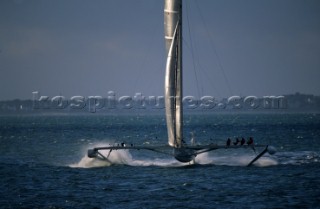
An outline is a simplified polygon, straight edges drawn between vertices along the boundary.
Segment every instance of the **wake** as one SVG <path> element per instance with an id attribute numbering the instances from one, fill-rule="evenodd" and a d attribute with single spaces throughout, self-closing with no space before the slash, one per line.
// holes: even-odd
<path id="1" fill-rule="evenodd" d="M 176 167 L 189 165 L 185 163 L 181 163 L 173 159 L 162 158 L 150 159 L 146 159 L 142 160 L 134 159 L 133 158 L 129 150 L 115 150 L 110 153 L 110 154 L 107 161 L 95 158 L 90 158 L 86 155 L 77 163 L 69 165 L 70 167 L 77 168 L 86 168 L 103 167 L 115 165 L 141 166 L 149 166 L 170 167 Z M 109 151 L 107 150 L 102 150 L 100 151 L 103 155 L 107 156 Z"/>
<path id="2" fill-rule="evenodd" d="M 67 166 L 75 168 L 83 168 L 106 167 L 114 165 L 143 166 L 173 167 L 180 167 L 189 166 L 194 164 L 203 165 L 228 166 L 239 166 L 246 167 L 256 155 L 252 153 L 225 153 L 225 151 L 205 153 L 198 155 L 193 162 L 185 163 L 180 162 L 169 156 L 165 156 L 160 158 L 154 158 L 146 156 L 142 159 L 134 159 L 129 150 L 113 150 L 110 154 L 107 161 L 95 158 L 89 158 L 85 153 L 81 160 L 77 163 L 72 164 Z M 281 151 L 272 156 L 267 154 L 256 161 L 253 165 L 257 167 L 264 167 L 280 165 L 297 165 L 309 163 L 320 162 L 319 153 L 310 151 L 301 151 L 287 152 Z M 109 150 L 102 150 L 100 152 L 107 157 Z M 108 146 L 104 143 L 102 144 L 97 144 L 94 146 Z"/>

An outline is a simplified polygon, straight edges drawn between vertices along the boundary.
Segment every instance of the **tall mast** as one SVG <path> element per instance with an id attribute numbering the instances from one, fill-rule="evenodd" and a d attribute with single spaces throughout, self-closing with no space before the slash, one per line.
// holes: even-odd
<path id="1" fill-rule="evenodd" d="M 183 118 L 182 95 L 182 0 L 165 0 L 164 7 L 164 25 L 166 48 L 167 59 L 165 81 L 165 95 L 166 117 L 168 133 L 168 142 L 170 146 L 178 147 L 182 147 L 183 131 Z"/>

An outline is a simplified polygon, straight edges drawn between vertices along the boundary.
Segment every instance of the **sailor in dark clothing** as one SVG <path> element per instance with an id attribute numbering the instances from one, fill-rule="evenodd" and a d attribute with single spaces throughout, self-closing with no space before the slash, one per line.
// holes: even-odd
<path id="1" fill-rule="evenodd" d="M 239 138 L 236 138 L 236 142 L 233 142 L 234 145 L 238 145 L 239 141 L 240 142 Z"/>
<path id="2" fill-rule="evenodd" d="M 230 146 L 231 144 L 231 140 L 232 139 L 228 138 L 226 144 L 226 146 Z"/>
<path id="3" fill-rule="evenodd" d="M 247 142 L 248 145 L 253 145 L 253 138 L 251 136 Z"/>
<path id="4" fill-rule="evenodd" d="M 242 136 L 241 145 L 241 146 L 245 144 L 245 140 Z"/>

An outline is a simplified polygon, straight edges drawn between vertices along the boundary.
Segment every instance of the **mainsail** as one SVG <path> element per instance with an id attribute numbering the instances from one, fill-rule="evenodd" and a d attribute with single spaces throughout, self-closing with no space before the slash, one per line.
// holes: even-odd
<path id="1" fill-rule="evenodd" d="M 166 47 L 167 59 L 166 67 L 165 84 L 165 96 L 166 118 L 168 134 L 168 141 L 169 145 L 177 148 L 182 147 L 183 131 L 182 129 L 183 125 L 183 120 L 182 93 L 182 0 L 165 0 L 164 9 L 164 27 Z"/>

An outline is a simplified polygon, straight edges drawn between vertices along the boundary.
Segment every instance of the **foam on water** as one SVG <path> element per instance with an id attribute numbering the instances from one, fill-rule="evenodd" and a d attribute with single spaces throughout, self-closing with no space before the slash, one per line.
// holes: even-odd
<path id="1" fill-rule="evenodd" d="M 89 158 L 86 156 L 84 156 L 79 162 L 74 164 L 70 164 L 69 167 L 76 168 L 86 168 L 101 167 L 110 166 L 111 164 L 110 162 L 99 160 L 100 159 Z"/>
<path id="2" fill-rule="evenodd" d="M 94 158 L 89 158 L 85 156 L 77 163 L 69 165 L 71 167 L 83 168 L 104 167 L 114 165 L 119 165 L 140 166 L 149 166 L 170 167 L 177 167 L 187 165 L 189 164 L 184 163 L 180 163 L 173 159 L 151 159 L 137 160 L 133 159 L 131 153 L 127 150 L 119 150 L 111 152 L 111 153 L 107 161 Z M 102 151 L 100 152 L 106 156 L 108 153 Z"/>
<path id="3" fill-rule="evenodd" d="M 209 153 L 205 153 L 198 155 L 196 158 L 196 163 L 199 164 L 211 164 L 215 165 L 232 166 L 247 166 L 252 160 L 256 156 L 246 155 L 242 155 L 234 156 L 226 155 L 212 156 L 211 157 Z M 268 157 L 262 157 L 253 164 L 254 165 L 260 167 L 273 166 L 278 164 L 277 160 L 267 156 Z"/>
<path id="4" fill-rule="evenodd" d="M 90 147 L 85 148 L 85 156 L 77 163 L 69 165 L 71 167 L 83 168 L 102 167 L 109 166 L 113 164 L 126 164 L 131 161 L 132 161 L 132 157 L 129 151 L 127 150 L 122 150 L 112 151 L 109 156 L 107 161 L 94 158 L 89 158 L 86 153 L 88 149 L 90 149 L 94 147 L 101 147 L 110 146 L 110 144 L 106 143 L 101 143 L 97 144 L 93 145 L 95 146 L 90 145 Z M 104 156 L 108 156 L 109 150 L 101 150 L 100 153 L 104 155 Z"/>
<path id="5" fill-rule="evenodd" d="M 180 163 L 173 159 L 160 158 L 156 159 L 149 159 L 147 158 L 143 160 L 134 160 L 129 150 L 115 150 L 110 153 L 110 154 L 108 158 L 108 161 L 94 158 L 89 158 L 85 152 L 85 156 L 77 163 L 69 165 L 70 167 L 79 168 L 83 168 L 104 167 L 114 165 L 119 165 L 140 166 L 153 166 L 170 167 L 174 167 L 188 165 L 188 163 Z M 99 143 L 89 147 L 84 150 L 87 150 L 91 148 L 96 147 L 110 146 L 110 143 Z M 109 152 L 109 150 L 100 150 L 99 152 L 105 156 L 108 156 Z"/>
<path id="6" fill-rule="evenodd" d="M 293 152 L 278 152 L 274 155 L 266 154 L 254 163 L 253 165 L 259 167 L 263 167 L 281 165 L 297 165 L 311 163 L 316 163 L 320 162 L 320 153 L 312 151 L 295 151 Z M 252 155 L 243 153 L 241 155 L 223 154 L 222 153 L 216 154 L 203 153 L 203 154 L 196 156 L 196 164 L 210 164 L 228 166 L 247 166 L 256 155 Z M 215 152 L 210 152 L 213 153 Z"/>
<path id="7" fill-rule="evenodd" d="M 131 161 L 128 165 L 133 166 L 151 166 L 168 167 L 179 167 L 187 165 L 189 165 L 189 163 L 182 163 L 177 161 L 173 159 L 161 159 L 157 158 L 159 159 L 151 159 L 139 160 L 135 160 Z"/>

